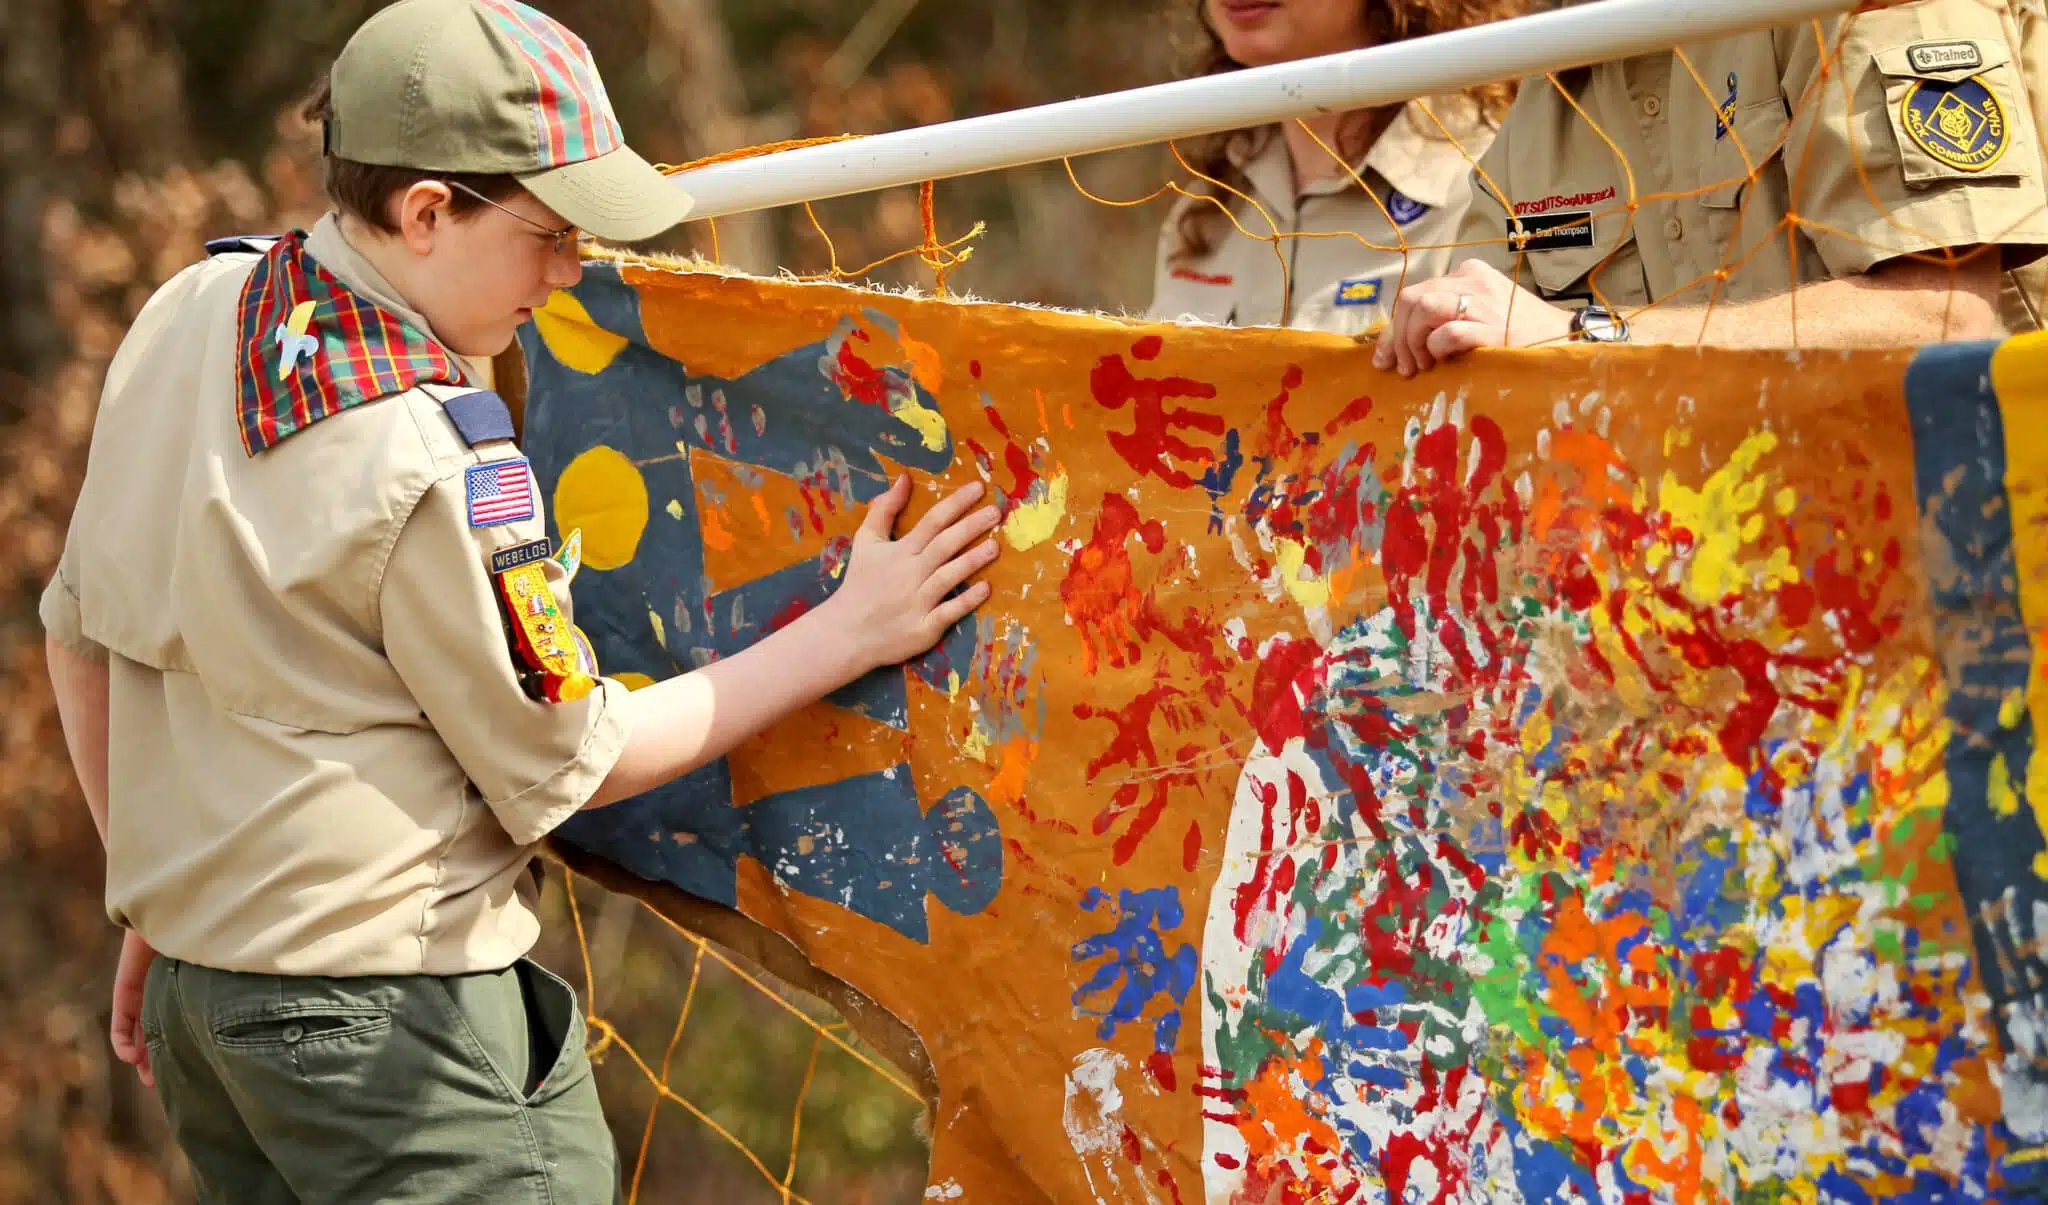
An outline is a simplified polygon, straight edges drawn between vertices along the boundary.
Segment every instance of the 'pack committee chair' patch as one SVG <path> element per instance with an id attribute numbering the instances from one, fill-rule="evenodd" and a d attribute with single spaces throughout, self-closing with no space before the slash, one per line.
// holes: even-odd
<path id="1" fill-rule="evenodd" d="M 1958 171 L 1977 173 L 1988 169 L 2002 157 L 2010 141 L 2007 120 L 2001 104 L 1991 90 L 1976 77 L 1954 82 L 1921 80 L 1911 84 L 1901 105 L 1901 123 L 1911 141 L 1936 161 Z"/>

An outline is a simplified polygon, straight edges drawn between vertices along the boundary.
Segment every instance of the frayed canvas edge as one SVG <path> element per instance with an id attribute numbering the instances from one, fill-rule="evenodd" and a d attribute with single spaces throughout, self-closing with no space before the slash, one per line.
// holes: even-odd
<path id="1" fill-rule="evenodd" d="M 1224 331 L 1269 329 L 1286 332 L 1284 327 L 1232 327 L 1189 314 L 1174 318 L 1152 318 L 1143 315 L 1074 308 L 1005 299 L 982 298 L 972 293 L 932 294 L 915 285 L 889 286 L 868 282 L 838 281 L 799 276 L 785 269 L 772 276 L 757 275 L 696 255 L 638 251 L 597 243 L 587 244 L 581 253 L 584 261 L 636 267 L 672 274 L 714 276 L 736 280 L 818 288 L 871 297 L 891 297 L 928 303 L 997 307 L 1042 314 L 1105 322 L 1134 328 L 1168 326 Z"/>

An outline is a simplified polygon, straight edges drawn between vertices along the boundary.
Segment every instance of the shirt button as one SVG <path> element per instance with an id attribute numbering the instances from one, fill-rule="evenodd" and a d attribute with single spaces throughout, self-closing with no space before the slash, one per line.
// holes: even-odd
<path id="1" fill-rule="evenodd" d="M 286 1043 L 297 1043 L 303 1036 L 303 1028 L 296 1024 L 290 1024 L 283 1029 L 282 1037 Z"/>
<path id="2" fill-rule="evenodd" d="M 1659 115 L 1661 111 L 1661 102 L 1659 98 L 1653 95 L 1645 98 L 1642 103 L 1643 113 L 1653 118 Z"/>
<path id="3" fill-rule="evenodd" d="M 1677 217 L 1672 217 L 1665 223 L 1665 233 L 1668 239 L 1676 241 L 1682 238 L 1684 231 L 1683 223 Z"/>

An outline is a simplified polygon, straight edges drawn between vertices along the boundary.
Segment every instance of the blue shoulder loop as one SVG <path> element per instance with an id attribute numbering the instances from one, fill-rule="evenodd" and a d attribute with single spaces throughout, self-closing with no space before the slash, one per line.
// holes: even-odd
<path id="1" fill-rule="evenodd" d="M 237 235 L 208 240 L 204 245 L 208 257 L 237 252 L 246 252 L 260 255 L 266 253 L 279 236 L 273 235 Z"/>
<path id="2" fill-rule="evenodd" d="M 444 401 L 444 409 L 469 447 L 491 440 L 515 438 L 515 433 L 509 408 L 498 393 L 488 390 L 476 390 Z"/>

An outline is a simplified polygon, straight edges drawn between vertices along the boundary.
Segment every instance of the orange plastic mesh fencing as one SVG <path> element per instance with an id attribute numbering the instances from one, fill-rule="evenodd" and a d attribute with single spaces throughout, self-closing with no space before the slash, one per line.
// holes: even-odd
<path id="1" fill-rule="evenodd" d="M 550 877 L 550 899 L 562 909 L 580 966 L 592 1062 L 598 1067 L 616 1133 L 623 1108 L 613 1097 L 639 1080 L 649 1098 L 637 1133 L 620 1133 L 622 1174 L 628 1202 L 671 1200 L 678 1181 L 691 1183 L 692 1201 L 721 1183 L 715 1171 L 684 1178 L 670 1168 L 667 1194 L 656 1191 L 651 1173 L 664 1111 L 678 1111 L 738 1158 L 726 1172 L 743 1167 L 760 1179 L 765 1191 L 738 1200 L 829 1202 L 848 1199 L 848 1184 L 862 1200 L 895 1185 L 899 1196 L 923 1183 L 914 1167 L 883 1168 L 880 1176 L 830 1164 L 804 1169 L 824 1189 L 809 1196 L 798 1187 L 799 1150 L 820 1064 L 852 1084 L 855 1097 L 883 1096 L 898 1103 L 892 1112 L 899 1134 L 882 1134 L 899 1165 L 907 1162 L 899 1148 L 916 1147 L 915 1135 L 902 1120 L 922 1112 L 925 1099 L 913 1083 L 859 1040 L 831 1010 L 772 983 L 765 973 L 653 909 L 634 902 L 638 936 L 610 962 L 615 967 L 629 959 L 651 959 L 664 969 L 679 962 L 687 972 L 673 981 L 674 993 L 638 990 L 639 1007 L 630 1021 L 608 1015 L 612 985 L 599 973 L 584 910 L 601 893 L 570 869 Z M 736 1115 L 720 1120 L 717 1106 L 700 1103 L 708 1094 L 736 1098 L 735 1092 L 707 1093 L 707 1088 L 732 1086 L 676 1082 L 707 969 L 729 980 L 726 1001 L 750 1000 L 755 1011 L 740 1058 L 760 1057 L 770 1035 L 801 1036 L 805 1050 L 799 1075 L 787 1061 L 766 1069 L 755 1100 L 727 1100 Z M 655 1025 L 647 1001 L 672 1000 L 674 1020 Z M 760 1133 L 751 1141 L 738 1130 L 769 1131 L 779 1108 L 787 1133 Z M 712 1032 L 728 1037 L 738 1027 L 728 1019 L 709 1022 Z M 621 1062 L 629 1071 L 625 1080 L 609 1072 Z M 607 904 L 624 902 L 623 897 L 604 897 Z M 657 951 L 671 946 L 671 958 Z"/>
<path id="2" fill-rule="evenodd" d="M 1365 326 L 1377 326 L 1403 288 L 1475 256 L 1556 297 L 1597 300 L 1631 319 L 1684 305 L 1680 330 L 1662 329 L 1658 341 L 1799 346 L 1886 340 L 1799 312 L 1822 304 L 1793 292 L 1767 316 L 1780 327 L 1762 331 L 1716 322 L 1720 309 L 1893 258 L 1928 265 L 1984 288 L 1984 276 L 2046 238 L 2038 170 L 2043 103 L 2027 83 L 2047 70 L 2036 0 L 1931 0 L 1942 12 L 1922 27 L 1903 12 L 1872 11 L 1645 57 L 1653 70 L 1565 72 L 1525 81 L 1511 145 L 1488 155 L 1500 117 L 1473 124 L 1465 97 L 1421 98 L 1400 115 L 1437 163 L 1392 170 L 1395 176 L 1469 170 L 1473 217 L 1441 237 L 1411 238 L 1407 200 L 1368 156 L 1345 158 L 1329 138 L 1297 120 L 1299 146 L 1326 161 L 1305 174 L 1341 176 L 1374 219 L 1352 229 L 1300 229 L 1238 170 L 1212 175 L 1183 142 L 1125 155 L 1157 156 L 1162 182 L 1138 196 L 1112 197 L 1084 182 L 1071 159 L 1061 164 L 1078 195 L 1102 206 L 1165 214 L 1165 203 L 1183 201 L 1211 210 L 1222 237 L 1270 247 L 1278 325 L 1304 325 L 1297 275 L 1331 276 L 1362 256 L 1383 299 Z M 923 285 L 945 295 L 978 241 L 994 246 L 983 223 L 943 237 L 929 181 L 917 191 L 922 239 L 849 266 L 839 259 L 841 242 L 871 243 L 887 221 L 834 232 L 813 204 L 801 206 L 808 231 L 825 248 L 825 265 L 782 264 L 799 278 Z M 859 135 L 781 141 L 670 166 L 670 172 Z M 1912 60 L 1913 46 L 1974 46 L 1976 59 Z M 1143 309 L 1150 296 L 1099 297 L 1089 308 Z M 703 254 L 718 260 L 717 220 L 704 222 Z M 1213 317 L 1249 282 L 1220 284 Z M 1585 229 L 1552 235 L 1560 211 L 1583 220 Z M 2042 276 L 2028 275 L 2026 310 L 2038 309 Z M 1578 244 L 1518 252 L 1516 238 Z M 922 277 L 899 270 L 905 260 L 923 266 Z M 1122 252 L 1151 258 L 1151 243 Z M 2009 327 L 2026 311 L 2006 309 Z"/>
<path id="3" fill-rule="evenodd" d="M 1991 319 L 2018 331 L 2041 309 L 2041 272 L 2029 259 L 2048 243 L 2047 21 L 2035 0 L 1926 0 L 1907 11 L 1878 11 L 1684 48 L 1633 63 L 1526 80 L 1502 128 L 1474 138 L 1445 116 L 1460 101 L 1415 101 L 1395 120 L 1411 122 L 1427 154 L 1451 158 L 1470 182 L 1465 214 L 1433 213 L 1445 237 L 1411 239 L 1417 204 L 1387 174 L 1419 169 L 1345 154 L 1304 122 L 1296 145 L 1313 145 L 1377 218 L 1364 229 L 1301 229 L 1254 184 L 1258 173 L 1206 171 L 1185 145 L 1163 148 L 1170 177 L 1144 195 L 1108 196 L 1070 160 L 1061 164 L 1074 189 L 1091 203 L 1118 209 L 1152 208 L 1165 223 L 1169 201 L 1213 208 L 1229 270 L 1163 267 L 1158 278 L 1185 303 L 1156 315 L 1220 320 L 1246 297 L 1291 326 L 1341 317 L 1345 334 L 1376 335 L 1408 291 L 1476 256 L 1518 282 L 1501 321 L 1514 330 L 1519 307 L 1601 301 L 1655 343 L 1779 346 L 1925 344 Z M 837 1201 L 830 1184 L 799 1183 L 805 1111 L 821 1066 L 846 1065 L 918 1108 L 925 1094 L 822 1011 L 799 1006 L 703 937 L 673 927 L 691 952 L 674 1024 L 658 1054 L 605 1018 L 571 874 L 566 894 L 583 954 L 595 1057 L 623 1056 L 655 1096 L 626 1165 L 634 1201 L 669 1106 L 739 1153 L 763 1185 L 762 1201 Z M 677 1079 L 677 1063 L 707 960 L 755 991 L 762 1005 L 810 1034 L 803 1072 L 791 1081 L 787 1149 L 750 1146 Z M 1014 232 L 943 220 L 934 183 L 918 188 L 918 241 L 846 266 L 841 244 L 873 249 L 866 229 L 831 231 L 815 205 L 801 207 L 825 262 L 783 265 L 798 279 L 932 289 L 942 296 L 972 285 L 971 256 Z M 1255 296 L 1242 254 L 1230 259 L 1230 239 L 1271 249 L 1269 296 Z M 803 139 L 757 147 L 663 169 L 674 171 L 836 139 Z M 1142 310 L 1153 297 L 1101 298 L 1102 309 Z M 719 259 L 716 220 L 705 223 L 704 256 Z M 1150 263 L 1152 242 L 1122 252 Z M 1547 327 L 1531 343 L 1568 337 Z M 1318 290 L 1328 305 L 1309 313 Z"/>
<path id="4" fill-rule="evenodd" d="M 826 247 L 831 264 L 821 277 L 837 281 L 858 281 L 866 279 L 876 270 L 915 255 L 933 274 L 935 292 L 944 297 L 949 273 L 972 256 L 972 249 L 957 249 L 983 234 L 986 224 L 978 222 L 963 235 L 942 242 L 938 234 L 935 207 L 935 183 L 927 181 L 919 189 L 919 215 L 924 239 L 916 246 L 886 255 L 851 270 L 840 266 L 832 237 L 818 218 L 815 207 L 808 202 L 803 206 L 813 228 Z M 859 135 L 846 135 L 827 138 L 787 140 L 699 158 L 680 165 L 657 164 L 657 168 L 670 175 L 695 168 L 801 147 L 850 140 Z M 706 223 L 709 233 L 708 258 L 715 262 L 720 258 L 715 219 Z"/>

